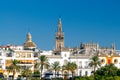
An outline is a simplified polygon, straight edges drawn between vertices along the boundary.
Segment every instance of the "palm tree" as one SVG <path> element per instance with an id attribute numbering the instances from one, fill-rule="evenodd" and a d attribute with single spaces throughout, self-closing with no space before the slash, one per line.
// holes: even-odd
<path id="1" fill-rule="evenodd" d="M 12 80 L 14 80 L 14 79 L 16 72 L 19 72 L 20 70 L 20 66 L 16 65 L 18 64 L 18 61 L 16 60 L 12 60 L 11 65 L 7 67 L 7 69 L 8 73 L 12 72 L 13 74 Z"/>
<path id="2" fill-rule="evenodd" d="M 11 66 L 7 66 L 6 69 L 9 77 L 9 73 L 11 73 L 13 69 L 13 67 Z"/>
<path id="3" fill-rule="evenodd" d="M 28 69 L 30 68 L 26 68 L 22 73 L 22 75 L 26 77 L 26 80 L 30 80 L 28 78 L 32 75 L 32 71 L 30 70 Z"/>
<path id="4" fill-rule="evenodd" d="M 55 72 L 55 78 L 56 76 L 56 72 L 60 70 L 60 63 L 56 61 L 57 62 L 52 63 L 52 68 Z"/>
<path id="5" fill-rule="evenodd" d="M 39 77 L 42 77 L 42 73 L 44 68 L 44 66 L 48 64 L 48 60 L 46 56 L 44 55 L 42 55 L 39 57 L 40 63 L 39 62 L 40 66 L 41 76 Z"/>
<path id="6" fill-rule="evenodd" d="M 39 72 L 39 68 L 40 64 L 36 61 L 34 64 L 34 72 Z"/>
<path id="7" fill-rule="evenodd" d="M 77 69 L 77 64 L 73 62 L 71 63 L 71 67 L 72 67 L 70 71 L 71 71 L 72 74 L 72 78 L 74 74 L 76 69 Z"/>
<path id="8" fill-rule="evenodd" d="M 72 74 L 72 78 L 74 74 L 76 69 L 77 69 L 77 64 L 73 62 L 67 62 L 67 64 L 63 66 L 63 70 L 67 70 L 69 74 L 69 70 Z"/>
<path id="9" fill-rule="evenodd" d="M 47 60 L 46 62 L 45 67 L 48 71 L 50 68 L 50 64 Z"/>
<path id="10" fill-rule="evenodd" d="M 95 75 L 96 69 L 99 65 L 99 68 L 101 66 L 101 62 L 98 56 L 96 55 L 94 56 L 91 58 L 90 57 L 91 62 L 89 64 L 90 67 L 93 67 L 94 71 L 94 78 L 95 80 Z"/>

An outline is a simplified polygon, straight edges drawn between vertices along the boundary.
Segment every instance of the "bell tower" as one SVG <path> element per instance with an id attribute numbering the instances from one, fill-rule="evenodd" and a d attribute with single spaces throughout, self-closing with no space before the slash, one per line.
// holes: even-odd
<path id="1" fill-rule="evenodd" d="M 60 49 L 64 48 L 64 34 L 62 30 L 62 25 L 61 18 L 59 18 L 58 21 L 58 27 L 55 39 L 56 39 L 55 51 L 56 50 L 62 50 Z"/>

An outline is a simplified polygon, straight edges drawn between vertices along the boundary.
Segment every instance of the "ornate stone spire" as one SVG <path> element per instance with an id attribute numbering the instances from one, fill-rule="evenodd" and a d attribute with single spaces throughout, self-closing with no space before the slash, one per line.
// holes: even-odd
<path id="1" fill-rule="evenodd" d="M 32 37 L 30 33 L 30 31 L 27 35 L 27 42 L 32 42 Z"/>
<path id="2" fill-rule="evenodd" d="M 58 21 L 58 30 L 56 34 L 56 45 L 55 49 L 58 50 L 62 49 L 63 47 L 64 49 L 64 35 L 62 31 L 62 25 L 61 18 L 59 18 Z"/>
<path id="3" fill-rule="evenodd" d="M 62 32 L 62 25 L 61 18 L 59 18 L 58 21 L 58 32 Z"/>

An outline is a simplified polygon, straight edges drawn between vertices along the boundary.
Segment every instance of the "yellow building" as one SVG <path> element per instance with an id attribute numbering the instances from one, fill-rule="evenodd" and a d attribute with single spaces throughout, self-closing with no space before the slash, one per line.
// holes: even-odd
<path id="1" fill-rule="evenodd" d="M 25 68 L 29 68 L 33 73 L 34 71 L 34 61 L 35 63 L 38 58 L 38 56 L 34 56 L 36 55 L 34 54 L 38 52 L 35 52 L 36 46 L 37 45 L 33 42 L 32 41 L 32 37 L 30 33 L 27 34 L 27 39 L 23 46 L 13 46 L 13 45 L 9 47 L 9 51 L 10 50 L 12 51 L 10 53 L 6 53 L 5 63 L 5 67 L 7 67 L 11 65 L 11 61 L 13 60 L 17 60 L 18 62 L 17 66 L 18 64 L 20 67 L 20 72 L 17 72 L 15 76 L 16 77 L 19 75 L 21 75 L 21 73 Z M 4 74 L 8 76 L 11 75 L 13 75 L 13 73 L 8 73 L 6 68 Z"/>

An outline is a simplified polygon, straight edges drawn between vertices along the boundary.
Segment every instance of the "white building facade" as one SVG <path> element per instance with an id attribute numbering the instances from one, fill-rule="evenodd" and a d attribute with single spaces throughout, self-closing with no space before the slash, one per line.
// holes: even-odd
<path id="1" fill-rule="evenodd" d="M 28 33 L 26 37 L 27 37 L 26 42 L 21 46 L 16 46 L 12 45 L 6 46 L 0 46 L 0 73 L 2 73 L 7 76 L 12 75 L 12 73 L 8 74 L 6 68 L 8 66 L 11 64 L 11 60 L 17 60 L 19 61 L 18 65 L 22 67 L 20 68 L 24 70 L 25 67 L 28 67 L 33 73 L 35 68 L 34 65 L 39 61 L 39 57 L 42 55 L 45 55 L 48 59 L 48 63 L 49 61 L 50 65 L 55 62 L 59 62 L 61 67 L 64 65 L 66 65 L 67 62 L 73 62 L 77 64 L 77 68 L 74 75 L 77 76 L 90 76 L 92 73 L 93 69 L 94 68 L 89 66 L 90 60 L 94 55 L 98 55 L 98 56 L 100 59 L 102 66 L 105 66 L 107 64 L 114 63 L 116 67 L 120 68 L 120 51 L 115 49 L 115 45 L 112 45 L 112 46 L 108 48 L 104 47 L 105 48 L 99 47 L 99 45 L 92 42 L 90 43 L 81 43 L 79 48 L 66 48 L 64 45 L 64 34 L 62 30 L 62 23 L 60 18 L 58 21 L 58 30 L 55 36 L 55 48 L 54 50 L 46 51 L 41 51 L 39 50 L 34 42 L 32 42 L 32 37 L 30 33 Z M 58 74 L 65 74 L 66 71 L 64 71 L 63 72 L 62 67 Z M 44 72 L 44 74 L 49 71 L 48 70 L 44 68 L 43 74 Z M 15 75 L 16 77 L 21 74 L 20 73 L 20 72 Z M 57 77 L 63 77 L 63 75 L 57 75 Z M 51 70 L 54 75 L 56 73 L 52 70 Z M 70 75 L 70 77 L 72 73 L 70 72 L 68 72 Z"/>

